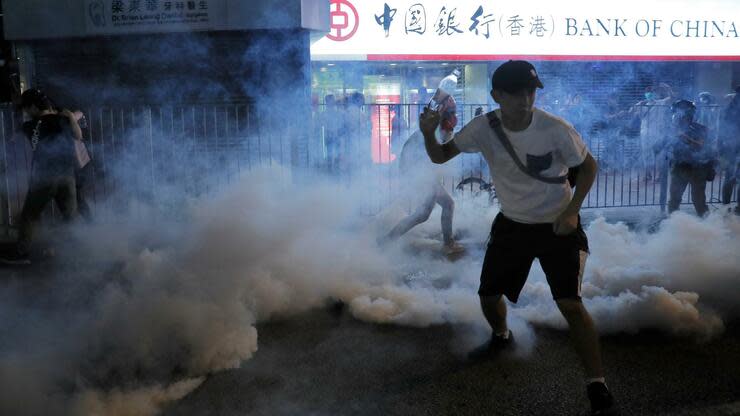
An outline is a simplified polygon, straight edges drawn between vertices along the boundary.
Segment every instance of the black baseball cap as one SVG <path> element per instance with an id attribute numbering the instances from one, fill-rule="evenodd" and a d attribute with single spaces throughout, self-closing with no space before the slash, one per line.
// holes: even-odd
<path id="1" fill-rule="evenodd" d="M 529 88 L 544 88 L 533 65 L 527 61 L 519 60 L 510 60 L 499 66 L 494 72 L 492 76 L 492 89 L 497 89 L 505 91 L 509 93 L 514 93 L 522 89 Z"/>

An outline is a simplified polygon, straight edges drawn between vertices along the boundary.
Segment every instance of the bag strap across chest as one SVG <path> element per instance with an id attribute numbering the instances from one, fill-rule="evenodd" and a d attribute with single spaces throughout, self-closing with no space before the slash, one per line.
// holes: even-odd
<path id="1" fill-rule="evenodd" d="M 517 155 L 508 137 L 503 129 L 501 121 L 495 113 L 495 111 L 491 111 L 485 115 L 487 116 L 489 122 L 489 126 L 493 129 L 497 137 L 517 166 L 523 173 L 536 180 L 550 184 L 564 184 L 568 178 L 568 175 L 563 176 L 551 177 L 543 176 L 531 169 L 522 162 Z"/>

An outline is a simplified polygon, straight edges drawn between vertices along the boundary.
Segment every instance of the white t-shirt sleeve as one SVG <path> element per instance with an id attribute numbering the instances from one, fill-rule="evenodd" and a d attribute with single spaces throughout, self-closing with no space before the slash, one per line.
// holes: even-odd
<path id="1" fill-rule="evenodd" d="M 480 129 L 478 120 L 474 119 L 463 127 L 460 131 L 456 133 L 452 139 L 459 150 L 464 153 L 476 153 L 481 151 L 481 150 L 476 138 L 480 133 Z"/>
<path id="2" fill-rule="evenodd" d="M 565 126 L 562 133 L 558 135 L 557 142 L 559 152 L 565 164 L 569 167 L 574 167 L 583 163 L 589 153 L 589 151 L 580 134 L 571 126 Z"/>

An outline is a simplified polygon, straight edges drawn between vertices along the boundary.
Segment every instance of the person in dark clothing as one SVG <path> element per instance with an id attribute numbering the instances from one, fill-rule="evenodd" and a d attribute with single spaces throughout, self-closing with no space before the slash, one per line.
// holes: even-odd
<path id="1" fill-rule="evenodd" d="M 691 184 L 691 194 L 693 203 L 698 215 L 703 217 L 708 211 L 705 192 L 707 180 L 713 180 L 714 174 L 714 162 L 716 158 L 715 152 L 708 140 L 707 127 L 695 122 L 696 107 L 693 102 L 686 100 L 678 100 L 671 105 L 672 125 L 670 133 L 655 145 L 664 150 L 670 165 L 670 182 L 668 208 L 669 213 L 676 211 L 679 207 L 684 192 L 688 184 Z"/>
<path id="2" fill-rule="evenodd" d="M 23 125 L 23 131 L 30 142 L 33 153 L 30 181 L 20 218 L 18 241 L 13 250 L 2 257 L 0 261 L 7 264 L 30 264 L 29 256 L 34 228 L 41 214 L 50 201 L 55 200 L 64 220 L 68 222 L 77 216 L 77 205 L 75 179 L 76 158 L 74 152 L 74 137 L 77 133 L 81 134 L 73 114 L 67 111 L 60 113 L 55 110 L 51 101 L 44 93 L 37 89 L 24 91 L 21 98 L 21 109 L 32 119 Z"/>
<path id="3" fill-rule="evenodd" d="M 721 130 L 718 135 L 719 141 L 718 147 L 722 171 L 725 181 L 722 187 L 722 204 L 729 205 L 731 201 L 733 192 L 737 185 L 740 174 L 740 85 L 735 90 L 736 92 L 733 99 L 722 115 L 721 122 Z M 734 209 L 735 214 L 740 215 L 740 201 Z"/>

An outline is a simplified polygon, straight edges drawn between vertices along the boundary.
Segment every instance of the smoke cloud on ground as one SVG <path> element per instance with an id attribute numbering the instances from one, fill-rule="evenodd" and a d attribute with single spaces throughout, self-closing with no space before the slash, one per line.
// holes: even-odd
<path id="1" fill-rule="evenodd" d="M 480 312 L 476 294 L 485 241 L 497 208 L 488 206 L 486 198 L 458 200 L 455 222 L 458 238 L 469 247 L 467 255 L 453 263 L 441 255 L 439 212 L 397 242 L 379 247 L 375 240 L 408 212 L 405 201 L 398 201 L 376 218 L 361 214 L 368 197 L 364 187 L 318 182 L 298 187 L 272 169 L 254 171 L 218 193 L 189 203 L 182 220 L 162 221 L 158 214 L 142 215 L 146 208 L 136 207 L 136 218 L 124 223 L 75 227 L 73 241 L 58 252 L 59 269 L 45 271 L 43 276 L 10 276 L 0 281 L 0 414 L 150 415 L 196 388 L 208 374 L 236 367 L 259 351 L 256 324 L 324 307 L 329 300 L 344 302 L 355 318 L 372 323 L 423 327 L 447 323 L 460 328 L 459 350 L 474 346 L 489 330 Z M 586 227 L 592 248 L 585 275 L 582 295 L 602 334 L 650 329 L 703 341 L 721 334 L 725 320 L 737 318 L 736 297 L 740 280 L 740 219 L 717 212 L 704 220 L 680 213 L 664 221 L 657 233 L 649 234 L 598 219 Z M 537 343 L 532 325 L 565 328 L 539 267 L 535 265 L 518 304 L 513 306 L 509 317 L 524 356 Z"/>

